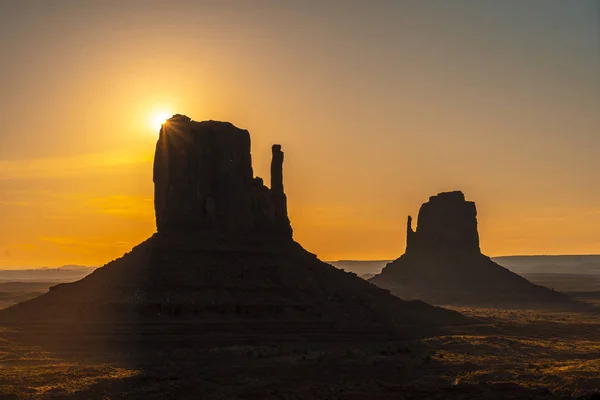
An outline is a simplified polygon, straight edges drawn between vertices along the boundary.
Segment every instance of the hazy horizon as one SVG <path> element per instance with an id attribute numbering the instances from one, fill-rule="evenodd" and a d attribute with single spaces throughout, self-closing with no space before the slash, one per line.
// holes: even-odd
<path id="1" fill-rule="evenodd" d="M 0 267 L 0 271 L 35 270 L 53 269 L 70 268 L 70 267 L 77 268 L 85 268 L 94 269 L 102 267 L 104 265 L 90 265 L 68 264 L 56 265 L 52 266 L 46 265 L 6 266 Z M 510 255 L 489 256 L 494 260 L 513 258 L 534 258 L 557 257 L 559 258 L 564 257 L 600 257 L 600 254 L 508 254 Z M 369 263 L 388 262 L 392 261 L 396 258 L 384 259 L 339 259 L 335 260 L 331 259 L 325 259 L 322 261 L 329 263 L 341 263 L 345 262 L 358 263 Z"/>
<path id="2" fill-rule="evenodd" d="M 301 2 L 180 1 L 175 4 L 149 0 L 87 2 L 60 0 L 50 2 L 33 0 L 0 3 L 0 42 L 4 51 L 0 72 L 5 95 L 0 100 L 0 224 L 0 268 L 27 266 L 101 265 L 122 255 L 154 232 L 152 160 L 158 129 L 156 118 L 181 112 L 196 120 L 226 120 L 251 132 L 254 173 L 268 180 L 271 143 L 282 143 L 285 154 L 284 179 L 295 240 L 324 260 L 395 259 L 404 252 L 407 214 L 416 219 L 419 206 L 437 192 L 460 190 L 477 205 L 482 252 L 491 256 L 509 255 L 600 254 L 600 187 L 596 184 L 600 149 L 600 35 L 597 0 L 470 1 L 311 1 Z"/>

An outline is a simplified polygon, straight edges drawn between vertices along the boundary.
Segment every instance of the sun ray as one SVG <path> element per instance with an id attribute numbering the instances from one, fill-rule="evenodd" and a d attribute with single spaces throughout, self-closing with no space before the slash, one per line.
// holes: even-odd
<path id="1" fill-rule="evenodd" d="M 170 118 L 172 114 L 166 111 L 155 111 L 150 114 L 149 119 L 150 126 L 155 130 L 159 130 L 166 120 Z"/>

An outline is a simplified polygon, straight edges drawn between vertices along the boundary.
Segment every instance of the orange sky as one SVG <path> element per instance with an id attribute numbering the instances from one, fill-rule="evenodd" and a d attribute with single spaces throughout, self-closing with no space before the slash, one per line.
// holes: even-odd
<path id="1" fill-rule="evenodd" d="M 600 116 L 600 69 L 596 1 L 520 0 L 461 0 L 451 3 L 436 1 L 308 1 L 304 2 L 180 1 L 175 4 L 151 0 L 86 2 L 63 0 L 0 3 L 0 43 L 3 48 L 0 153 L 0 267 L 56 266 L 70 263 L 100 265 L 120 255 L 154 232 L 151 162 L 158 130 L 150 121 L 157 112 L 183 113 L 196 120 L 226 120 L 251 132 L 255 174 L 267 179 L 271 143 L 281 143 L 285 152 L 285 184 L 296 240 L 323 259 L 386 259 L 398 257 L 404 249 L 406 215 L 415 216 L 421 203 L 437 192 L 460 189 L 478 205 L 482 250 L 489 255 L 600 253 Z"/>

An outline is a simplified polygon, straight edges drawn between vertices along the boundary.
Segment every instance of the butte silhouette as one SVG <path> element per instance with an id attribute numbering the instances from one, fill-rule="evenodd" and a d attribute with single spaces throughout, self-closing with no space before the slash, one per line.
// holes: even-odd
<path id="1" fill-rule="evenodd" d="M 576 304 L 570 298 L 563 294 L 535 284 L 499 265 L 480 252 L 477 224 L 477 210 L 474 202 L 466 201 L 464 194 L 460 191 L 441 193 L 433 197 L 421 206 L 418 217 L 418 225 L 415 232 L 412 228 L 412 218 L 408 216 L 406 252 L 401 257 L 388 264 L 380 274 L 370 279 L 372 283 L 389 290 L 394 294 L 405 299 L 418 299 L 435 304 L 522 308 L 559 307 Z"/>
<path id="2" fill-rule="evenodd" d="M 213 121 L 196 122 L 183 115 L 175 115 L 163 125 L 157 145 L 154 166 L 156 233 L 121 258 L 111 262 L 79 281 L 52 287 L 48 293 L 0 312 L 0 321 L 33 321 L 57 323 L 62 321 L 179 323 L 196 322 L 243 321 L 246 328 L 252 324 L 276 327 L 278 331 L 370 331 L 393 332 L 401 337 L 416 337 L 434 331 L 438 326 L 468 323 L 469 319 L 458 313 L 417 301 L 403 301 L 381 288 L 321 261 L 294 241 L 288 215 L 283 183 L 283 153 L 279 144 L 272 147 L 271 186 L 266 188 L 261 178 L 253 176 L 249 133 L 229 123 Z"/>

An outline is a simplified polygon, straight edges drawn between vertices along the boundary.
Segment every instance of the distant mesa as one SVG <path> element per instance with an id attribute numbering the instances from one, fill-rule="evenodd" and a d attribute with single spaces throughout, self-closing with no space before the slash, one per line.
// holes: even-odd
<path id="1" fill-rule="evenodd" d="M 404 299 L 418 299 L 440 305 L 464 305 L 519 308 L 559 307 L 575 304 L 570 298 L 563 294 L 535 284 L 499 265 L 481 253 L 477 225 L 477 210 L 474 202 L 466 201 L 464 194 L 460 191 L 438 193 L 422 205 L 419 212 L 417 229 L 413 230 L 412 217 L 408 216 L 406 249 L 405 254 L 390 263 L 376 276 L 369 281 L 388 290 Z"/>
<path id="2" fill-rule="evenodd" d="M 459 313 L 415 301 L 404 301 L 356 276 L 322 262 L 295 242 L 287 211 L 287 202 L 283 182 L 284 154 L 280 145 L 272 146 L 271 178 L 270 189 L 252 172 L 250 133 L 229 123 L 213 121 L 196 122 L 183 115 L 175 115 L 163 124 L 157 144 L 154 167 L 155 205 L 157 233 L 121 258 L 107 264 L 80 281 L 55 286 L 46 294 L 0 312 L 0 321 L 103 321 L 222 322 L 243 321 L 246 330 L 250 323 L 280 331 L 337 332 L 341 330 L 394 332 L 400 337 L 415 337 L 430 333 L 439 326 L 466 323 L 470 321 Z"/>
<path id="3" fill-rule="evenodd" d="M 65 282 L 72 282 L 80 279 L 94 271 L 95 267 L 72 265 L 67 265 L 58 268 L 52 267 L 44 267 L 32 269 L 4 270 L 0 270 L 0 283 L 5 282 L 30 282 L 34 281 L 41 282 L 52 282 L 56 283 Z"/>

